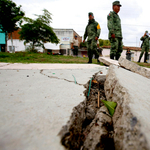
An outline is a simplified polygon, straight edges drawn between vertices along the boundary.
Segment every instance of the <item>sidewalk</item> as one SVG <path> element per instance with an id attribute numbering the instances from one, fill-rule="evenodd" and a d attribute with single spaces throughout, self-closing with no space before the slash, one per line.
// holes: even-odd
<path id="1" fill-rule="evenodd" d="M 0 119 L 0 149 L 11 150 L 9 149 L 20 150 L 64 150 L 64 147 L 60 143 L 60 138 L 57 136 L 62 126 L 68 121 L 72 111 L 73 107 L 77 105 L 84 100 L 83 91 L 86 89 L 82 86 L 89 81 L 94 74 L 100 71 L 104 73 L 102 75 L 107 73 L 107 68 L 103 66 L 88 64 L 16 64 L 0 63 L 0 104 L 1 108 Z M 78 82 L 75 85 L 75 79 Z"/>

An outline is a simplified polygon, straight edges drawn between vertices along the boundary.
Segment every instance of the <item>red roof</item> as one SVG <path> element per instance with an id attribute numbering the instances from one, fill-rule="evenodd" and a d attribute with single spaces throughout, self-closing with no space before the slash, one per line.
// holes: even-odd
<path id="1" fill-rule="evenodd" d="M 17 31 L 12 32 L 12 38 L 15 39 L 19 39 L 20 35 L 20 34 L 17 33 L 22 29 L 18 29 Z M 11 33 L 8 34 L 8 39 L 11 39 Z"/>

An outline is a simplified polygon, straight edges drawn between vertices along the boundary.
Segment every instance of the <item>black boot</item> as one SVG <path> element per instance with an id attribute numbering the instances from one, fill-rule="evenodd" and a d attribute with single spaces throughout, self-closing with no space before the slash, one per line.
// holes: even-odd
<path id="1" fill-rule="evenodd" d="M 148 54 L 149 53 L 145 52 L 144 61 L 144 63 L 147 63 L 147 60 Z"/>
<path id="2" fill-rule="evenodd" d="M 89 58 L 89 59 L 88 63 L 92 63 L 92 58 Z"/>
<path id="3" fill-rule="evenodd" d="M 138 62 L 140 62 L 142 57 L 140 55 Z"/>
<path id="4" fill-rule="evenodd" d="M 110 54 L 110 59 L 113 59 L 114 61 L 114 54 Z"/>
<path id="5" fill-rule="evenodd" d="M 120 56 L 121 55 L 116 55 L 116 60 L 119 60 Z"/>

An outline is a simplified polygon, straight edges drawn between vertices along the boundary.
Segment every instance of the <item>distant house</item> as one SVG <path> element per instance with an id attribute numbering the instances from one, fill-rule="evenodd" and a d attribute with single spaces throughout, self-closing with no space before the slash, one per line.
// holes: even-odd
<path id="1" fill-rule="evenodd" d="M 4 34 L 0 28 L 0 52 L 5 52 L 5 43 L 6 45 L 5 38 L 5 32 Z"/>
<path id="2" fill-rule="evenodd" d="M 68 52 L 71 48 L 71 43 L 75 35 L 78 37 L 79 43 L 83 42 L 82 41 L 82 37 L 77 34 L 73 29 L 54 29 L 54 31 L 57 36 L 60 40 L 60 43 L 56 45 L 56 44 L 49 43 L 45 43 L 44 45 L 47 50 L 52 50 L 53 53 L 57 53 L 60 52 L 64 54 L 68 54 Z M 28 43 L 25 47 L 24 42 L 23 40 L 19 40 L 19 36 L 21 36 L 17 33 L 22 29 L 18 29 L 20 30 L 15 31 L 12 33 L 13 43 L 14 48 L 15 52 L 21 51 L 25 51 L 25 50 L 28 46 L 29 45 Z M 11 40 L 10 33 L 9 36 L 7 43 L 7 47 L 9 52 L 12 52 Z M 37 47 L 38 51 L 43 52 L 43 50 L 40 46 L 38 49 Z"/>
<path id="3" fill-rule="evenodd" d="M 78 36 L 80 35 L 78 34 L 72 29 L 54 29 L 54 31 L 57 36 L 60 40 L 60 45 L 59 49 L 60 47 L 60 52 L 63 54 L 67 54 L 71 53 L 69 51 L 71 48 L 71 44 L 75 35 L 78 37 L 79 45 L 82 41 L 82 36 Z"/>

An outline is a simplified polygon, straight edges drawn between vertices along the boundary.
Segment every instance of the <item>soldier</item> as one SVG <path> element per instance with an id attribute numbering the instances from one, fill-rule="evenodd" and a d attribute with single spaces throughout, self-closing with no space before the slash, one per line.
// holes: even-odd
<path id="1" fill-rule="evenodd" d="M 113 4 L 113 11 L 111 11 L 107 17 L 108 22 L 107 23 L 108 28 L 109 32 L 109 38 L 111 45 L 110 54 L 110 58 L 113 59 L 114 59 L 115 56 L 116 60 L 118 60 L 123 50 L 122 37 L 121 22 L 120 17 L 119 19 L 118 13 L 120 10 L 121 5 L 119 1 L 114 1 Z"/>
<path id="2" fill-rule="evenodd" d="M 98 61 L 99 54 L 97 50 L 97 41 L 100 35 L 100 33 L 101 29 L 99 24 L 97 24 L 99 23 L 95 21 L 94 16 L 92 12 L 90 12 L 89 15 L 89 21 L 87 26 L 86 27 L 84 37 L 83 44 L 85 41 L 85 40 L 87 37 L 88 36 L 87 44 L 88 52 L 89 62 L 87 63 L 92 63 L 92 60 L 93 54 L 94 52 Z"/>
<path id="3" fill-rule="evenodd" d="M 148 32 L 149 31 L 145 31 L 144 37 L 143 35 L 140 40 L 144 42 L 142 43 L 141 47 L 142 49 L 138 62 L 140 62 L 142 57 L 145 51 L 144 63 L 147 63 L 147 59 L 149 50 L 149 42 L 150 38 Z"/>

